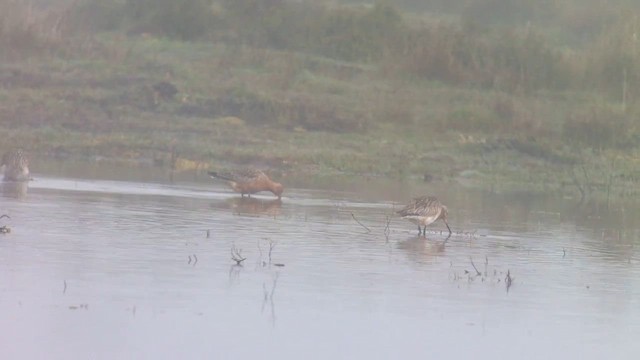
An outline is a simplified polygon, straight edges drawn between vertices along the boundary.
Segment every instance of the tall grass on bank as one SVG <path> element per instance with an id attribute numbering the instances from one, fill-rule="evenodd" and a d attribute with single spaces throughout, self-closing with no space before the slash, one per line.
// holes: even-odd
<path id="1" fill-rule="evenodd" d="M 55 50 L 61 41 L 60 34 L 61 23 L 64 16 L 64 11 L 53 10 L 44 12 L 39 11 L 25 2 L 13 0 L 0 0 L 0 60 L 11 60 L 22 59 L 26 57 L 45 54 Z"/>
<path id="2" fill-rule="evenodd" d="M 0 0 L 0 127 L 9 135 L 3 146 L 19 144 L 44 152 L 101 154 L 116 157 L 150 157 L 171 152 L 167 144 L 180 143 L 181 154 L 202 161 L 259 161 L 280 166 L 332 169 L 345 172 L 397 174 L 423 174 L 426 170 L 454 177 L 468 169 L 499 171 L 526 181 L 588 162 L 599 164 L 612 157 L 629 178 L 640 145 L 640 70 L 636 55 L 636 17 L 631 14 L 618 16 L 619 22 L 600 27 L 593 41 L 574 47 L 559 46 L 556 38 L 536 25 L 490 26 L 478 22 L 408 17 L 389 2 L 351 6 L 280 0 L 186 0 L 175 2 L 143 0 L 108 1 L 84 0 L 62 8 L 34 9 L 19 1 Z M 158 100 L 152 86 L 160 81 L 171 82 L 178 90 L 176 97 Z"/>

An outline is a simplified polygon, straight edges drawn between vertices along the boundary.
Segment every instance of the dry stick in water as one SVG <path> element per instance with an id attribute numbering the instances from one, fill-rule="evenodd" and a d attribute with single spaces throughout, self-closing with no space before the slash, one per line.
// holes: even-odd
<path id="1" fill-rule="evenodd" d="M 385 237 L 387 242 L 389 241 L 390 229 L 389 224 L 390 226 L 391 217 L 387 215 L 386 218 L 386 225 L 384 231 Z"/>
<path id="2" fill-rule="evenodd" d="M 473 267 L 476 272 L 476 276 L 480 276 L 482 275 L 481 272 L 479 272 L 474 263 L 472 257 L 470 257 L 470 260 Z"/>
<path id="3" fill-rule="evenodd" d="M 243 249 L 238 249 L 234 246 L 232 246 L 231 251 L 231 259 L 236 262 L 236 265 L 241 265 L 241 264 L 246 258 L 241 256 L 242 250 Z"/>
<path id="4" fill-rule="evenodd" d="M 258 264 L 263 266 L 267 265 L 266 264 L 262 259 L 263 254 L 262 251 L 260 244 L 260 240 L 257 240 L 257 245 L 259 252 L 259 257 Z"/>
<path id="5" fill-rule="evenodd" d="M 269 240 L 269 253 L 268 251 L 269 264 L 271 264 L 272 260 L 272 252 L 275 247 L 277 244 L 277 242 L 273 242 L 272 240 Z"/>
<path id="6" fill-rule="evenodd" d="M 356 222 L 365 229 L 366 229 L 369 234 L 371 231 L 370 229 L 363 224 L 355 217 L 354 213 L 351 213 L 351 215 Z"/>
<path id="7" fill-rule="evenodd" d="M 485 256 L 485 269 L 484 276 L 487 276 L 488 272 L 488 265 L 489 261 L 488 260 L 488 256 Z"/>
<path id="8" fill-rule="evenodd" d="M 510 286 L 511 288 L 513 278 L 512 278 L 510 274 L 510 270 L 508 270 L 508 271 L 505 278 L 506 290 L 508 293 Z"/>

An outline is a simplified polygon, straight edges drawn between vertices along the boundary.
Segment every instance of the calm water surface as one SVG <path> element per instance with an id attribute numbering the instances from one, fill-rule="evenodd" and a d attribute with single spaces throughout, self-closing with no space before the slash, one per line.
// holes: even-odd
<path id="1" fill-rule="evenodd" d="M 0 237 L 0 352 L 2 359 L 162 359 L 190 358 L 243 359 L 386 359 L 398 358 L 472 359 L 637 359 L 640 354 L 640 275 L 638 203 L 580 204 L 574 199 L 526 194 L 493 194 L 428 184 L 381 184 L 355 179 L 339 191 L 289 189 L 280 203 L 268 195 L 242 200 L 223 185 L 204 180 L 183 179 L 172 184 L 154 182 L 143 175 L 124 176 L 119 180 L 100 180 L 93 176 L 67 178 L 40 173 L 25 192 L 4 183 L 1 210 L 12 218 L 0 220 L 13 231 Z M 388 217 L 413 195 L 436 193 L 450 208 L 450 222 L 456 233 L 443 245 L 442 224 L 433 225 L 426 239 L 417 237 L 417 228 L 405 221 Z M 233 246 L 247 259 L 238 267 L 231 258 Z M 514 281 L 507 292 L 504 279 L 508 270 Z"/>

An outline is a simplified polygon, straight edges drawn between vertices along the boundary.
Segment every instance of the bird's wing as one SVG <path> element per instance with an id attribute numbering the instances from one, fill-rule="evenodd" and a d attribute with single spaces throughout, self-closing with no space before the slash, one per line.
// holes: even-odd
<path id="1" fill-rule="evenodd" d="M 421 197 L 415 198 L 413 202 L 409 204 L 404 208 L 396 212 L 401 216 L 425 216 L 423 217 L 437 216 L 442 210 L 442 205 L 438 199 L 432 196 L 425 196 Z"/>
<path id="2" fill-rule="evenodd" d="M 243 183 L 253 181 L 264 175 L 263 171 L 252 169 L 239 169 L 241 170 L 229 171 L 222 171 L 216 172 L 212 171 L 208 174 L 213 177 L 229 181 L 233 181 L 239 183 Z"/>

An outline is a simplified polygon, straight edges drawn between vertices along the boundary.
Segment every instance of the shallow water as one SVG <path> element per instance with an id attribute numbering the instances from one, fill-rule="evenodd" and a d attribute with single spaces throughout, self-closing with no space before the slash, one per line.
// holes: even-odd
<path id="1" fill-rule="evenodd" d="M 7 359 L 224 358 L 314 359 L 465 358 L 482 359 L 517 358 L 636 359 L 640 354 L 640 276 L 638 204 L 578 204 L 576 200 L 529 194 L 492 194 L 441 185 L 365 181 L 361 187 L 349 185 L 344 191 L 288 189 L 280 203 L 267 195 L 242 200 L 221 184 L 186 178 L 175 183 L 141 182 L 149 173 L 98 180 L 96 176 L 65 178 L 40 173 L 26 190 L 3 184 L 1 212 L 12 216 L 0 222 L 11 227 L 12 233 L 0 235 L 0 356 Z M 419 238 L 413 224 L 388 216 L 414 194 L 435 193 L 450 207 L 450 222 L 456 233 L 444 244 L 443 224 L 433 225 L 425 238 Z M 240 248 L 246 260 L 238 267 L 231 258 L 231 247 Z M 509 289 L 504 285 L 507 271 L 514 279 Z"/>

